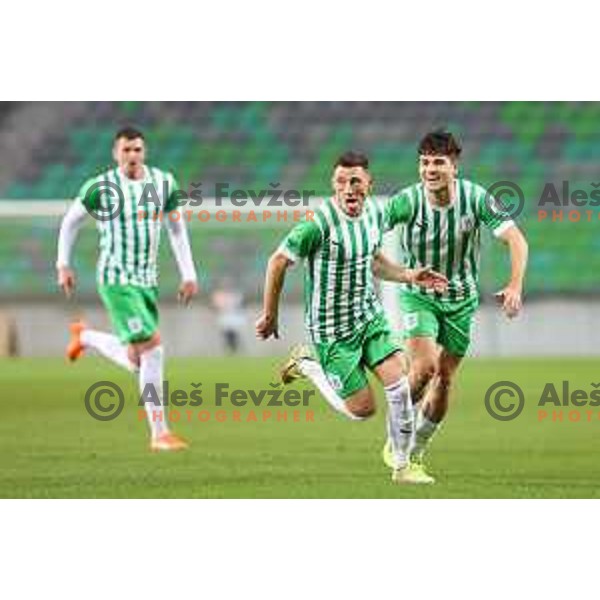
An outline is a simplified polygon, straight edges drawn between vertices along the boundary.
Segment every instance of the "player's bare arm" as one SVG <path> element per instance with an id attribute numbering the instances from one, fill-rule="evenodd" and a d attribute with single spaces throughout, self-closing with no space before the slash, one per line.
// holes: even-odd
<path id="1" fill-rule="evenodd" d="M 373 264 L 373 274 L 378 278 L 387 281 L 399 283 L 412 283 L 427 288 L 432 288 L 438 291 L 442 291 L 448 286 L 448 281 L 445 276 L 432 270 L 431 267 L 424 267 L 416 269 L 411 269 L 394 262 L 381 252 L 374 255 Z"/>
<path id="2" fill-rule="evenodd" d="M 526 269 L 528 257 L 528 245 L 526 240 L 522 233 L 517 226 L 512 226 L 497 237 L 501 240 L 508 246 L 511 260 L 511 276 L 508 284 L 496 294 L 504 312 L 508 318 L 513 318 L 518 315 L 522 307 L 522 299 L 523 285 Z"/>
<path id="3" fill-rule="evenodd" d="M 256 336 L 260 339 L 265 340 L 272 336 L 278 339 L 278 316 L 279 302 L 284 282 L 287 269 L 291 262 L 289 258 L 281 252 L 277 251 L 270 258 L 268 262 L 266 274 L 263 301 L 263 311 L 256 323 Z"/>

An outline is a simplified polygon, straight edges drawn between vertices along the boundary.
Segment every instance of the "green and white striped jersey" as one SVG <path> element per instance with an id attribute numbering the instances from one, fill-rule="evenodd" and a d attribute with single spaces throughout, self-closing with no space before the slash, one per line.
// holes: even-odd
<path id="1" fill-rule="evenodd" d="M 88 210 L 100 215 L 109 215 L 117 212 L 114 208 L 117 202 L 114 185 L 121 189 L 122 210 L 109 220 L 96 220 L 99 237 L 99 255 L 97 265 L 97 285 L 130 285 L 142 287 L 155 287 L 158 283 L 158 253 L 162 223 L 168 212 L 177 208 L 177 184 L 172 174 L 153 167 L 144 166 L 145 175 L 142 180 L 130 180 L 118 168 L 114 168 L 88 180 L 82 187 L 76 199 L 82 202 Z"/>
<path id="2" fill-rule="evenodd" d="M 294 227 L 280 246 L 280 250 L 293 262 L 305 259 L 305 323 L 313 342 L 318 343 L 334 341 L 351 336 L 384 311 L 375 290 L 372 269 L 373 257 L 381 247 L 383 231 L 383 208 L 373 199 L 367 199 L 360 217 L 350 217 L 344 213 L 333 199 L 328 199 L 316 210 L 312 221 L 305 221 Z"/>
<path id="3" fill-rule="evenodd" d="M 446 207 L 435 207 L 427 199 L 423 184 L 419 183 L 405 189 L 388 201 L 385 210 L 385 231 L 399 224 L 403 225 L 400 232 L 403 260 L 410 268 L 421 267 L 430 265 L 434 270 L 446 275 L 449 281 L 448 290 L 443 293 L 428 290 L 412 284 L 401 284 L 403 288 L 418 293 L 425 294 L 443 302 L 452 302 L 479 297 L 480 230 L 482 225 L 489 229 L 497 236 L 514 224 L 510 219 L 489 207 L 495 205 L 495 199 L 491 198 L 486 202 L 486 188 L 464 179 L 456 179 L 454 202 Z"/>

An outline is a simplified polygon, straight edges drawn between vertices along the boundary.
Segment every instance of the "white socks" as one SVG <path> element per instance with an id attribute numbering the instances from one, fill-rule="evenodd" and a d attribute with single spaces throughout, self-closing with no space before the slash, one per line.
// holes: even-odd
<path id="1" fill-rule="evenodd" d="M 163 405 L 162 393 L 163 377 L 163 346 L 158 346 L 140 355 L 139 380 L 139 390 L 144 400 L 144 404 L 152 437 L 155 438 L 161 434 L 168 431 L 168 425 Z M 111 334 L 89 329 L 84 329 L 81 334 L 81 341 L 85 348 L 92 348 L 104 357 L 131 372 L 138 372 L 138 367 L 129 361 L 127 346 L 121 343 L 117 337 Z"/>
<path id="2" fill-rule="evenodd" d="M 415 407 L 415 430 L 410 450 L 410 454 L 418 458 L 422 457 L 430 441 L 437 430 L 440 424 L 432 421 L 420 410 Z"/>
<path id="3" fill-rule="evenodd" d="M 403 377 L 396 383 L 384 388 L 386 398 L 388 402 L 387 427 L 388 439 L 390 440 L 396 468 L 400 469 L 407 465 L 414 425 L 413 416 L 413 411 L 410 394 L 410 389 L 407 377 Z"/>
<path id="4" fill-rule="evenodd" d="M 155 438 L 169 430 L 163 405 L 162 391 L 163 379 L 163 350 L 162 346 L 158 346 L 141 354 L 140 359 L 139 384 L 140 388 L 140 392 L 144 400 L 144 404 L 152 437 Z"/>
<path id="5" fill-rule="evenodd" d="M 320 364 L 316 361 L 311 359 L 303 358 L 298 361 L 298 365 L 301 372 L 312 381 L 319 390 L 322 395 L 332 408 L 352 420 L 362 420 L 362 418 L 354 415 L 348 410 L 343 399 L 341 399 L 331 385 Z"/>
<path id="6" fill-rule="evenodd" d="M 91 348 L 95 350 L 103 356 L 131 372 L 137 371 L 137 367 L 130 362 L 127 351 L 127 346 L 123 345 L 115 335 L 89 329 L 84 329 L 81 334 L 81 340 L 85 348 Z"/>

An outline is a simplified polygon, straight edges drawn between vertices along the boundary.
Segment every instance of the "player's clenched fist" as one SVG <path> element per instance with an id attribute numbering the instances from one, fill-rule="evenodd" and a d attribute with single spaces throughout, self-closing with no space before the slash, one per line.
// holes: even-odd
<path id="1" fill-rule="evenodd" d="M 273 336 L 277 339 L 279 338 L 277 320 L 277 316 L 263 313 L 259 318 L 256 323 L 256 334 L 257 338 L 265 340 L 272 336 Z"/>
<path id="2" fill-rule="evenodd" d="M 422 287 L 434 289 L 435 291 L 442 292 L 446 290 L 448 286 L 448 280 L 446 276 L 435 271 L 433 271 L 431 267 L 422 267 L 424 268 L 410 269 L 408 271 L 408 281 Z"/>

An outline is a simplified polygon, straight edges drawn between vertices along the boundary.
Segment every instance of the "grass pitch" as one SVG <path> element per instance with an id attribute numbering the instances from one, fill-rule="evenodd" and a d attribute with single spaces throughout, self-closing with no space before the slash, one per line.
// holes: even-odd
<path id="1" fill-rule="evenodd" d="M 569 380 L 570 390 L 581 389 L 589 393 L 597 379 L 597 361 L 591 359 L 487 360 L 474 358 L 467 360 L 460 374 L 448 420 L 433 443 L 429 463 L 439 483 L 430 487 L 400 487 L 393 485 L 379 455 L 384 439 L 384 403 L 380 393 L 378 415 L 366 423 L 349 422 L 331 412 L 317 394 L 306 408 L 251 406 L 239 408 L 226 401 L 220 406 L 222 422 L 217 420 L 213 391 L 216 383 L 228 383 L 231 388 L 250 390 L 269 389 L 279 359 L 171 359 L 166 370 L 171 387 L 191 391 L 190 383 L 202 382 L 203 406 L 180 408 L 180 421 L 172 427 L 191 442 L 191 450 L 177 454 L 153 454 L 148 451 L 146 423 L 139 420 L 134 378 L 103 360 L 86 357 L 74 366 L 57 359 L 18 359 L 0 361 L 0 496 L 47 498 L 341 498 L 600 497 L 600 407 L 577 407 L 537 406 L 546 382 L 554 382 L 562 400 L 562 380 Z M 126 405 L 119 418 L 105 423 L 90 418 L 83 401 L 86 390 L 98 380 L 113 380 L 126 391 Z M 516 381 L 523 389 L 526 400 L 525 409 L 516 420 L 501 422 L 490 417 L 483 403 L 486 390 L 498 380 Z M 287 411 L 288 422 L 276 421 L 277 411 Z M 562 411 L 562 421 L 552 420 L 552 411 Z M 305 382 L 295 386 L 299 391 L 311 389 Z M 306 422 L 306 411 L 313 411 L 315 420 Z M 539 421 L 541 409 L 549 413 L 546 419 Z M 265 409 L 274 415 L 263 421 Z"/>

